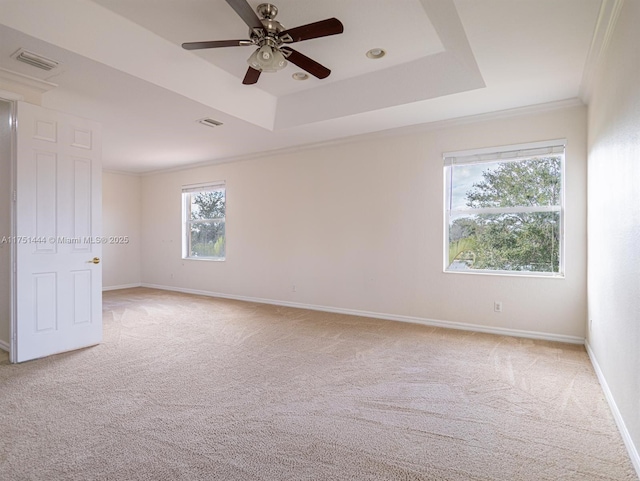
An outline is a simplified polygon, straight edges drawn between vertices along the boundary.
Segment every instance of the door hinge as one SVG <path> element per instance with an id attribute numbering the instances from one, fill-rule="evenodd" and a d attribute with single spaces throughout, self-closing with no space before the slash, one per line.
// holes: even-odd
<path id="1" fill-rule="evenodd" d="M 15 261 L 13 264 L 13 272 L 16 273 L 17 273 L 17 264 Z"/>
<path id="2" fill-rule="evenodd" d="M 16 202 L 17 200 L 17 191 L 14 190 L 13 193 L 13 201 Z"/>

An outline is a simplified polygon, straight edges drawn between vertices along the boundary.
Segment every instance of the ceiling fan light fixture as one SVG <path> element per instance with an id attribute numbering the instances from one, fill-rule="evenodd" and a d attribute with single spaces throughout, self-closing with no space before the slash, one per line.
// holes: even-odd
<path id="1" fill-rule="evenodd" d="M 246 62 L 253 68 L 265 72 L 276 72 L 286 67 L 287 63 L 283 54 L 277 49 L 275 49 L 268 45 L 264 45 L 254 52 Z"/>
<path id="2" fill-rule="evenodd" d="M 257 70 L 261 70 L 261 67 L 257 57 L 259 49 L 255 51 L 254 51 L 250 57 L 248 58 L 247 62 L 250 66 L 251 67 Z"/>
<path id="3" fill-rule="evenodd" d="M 370 59 L 379 59 L 385 56 L 386 55 L 386 51 L 384 49 L 380 48 L 373 48 L 366 52 L 366 57 Z"/>

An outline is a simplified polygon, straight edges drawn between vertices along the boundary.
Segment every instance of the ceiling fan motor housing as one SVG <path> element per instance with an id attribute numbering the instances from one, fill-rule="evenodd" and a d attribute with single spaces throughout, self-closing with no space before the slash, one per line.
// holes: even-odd
<path id="1" fill-rule="evenodd" d="M 260 46 L 267 43 L 264 39 L 272 40 L 268 44 L 276 49 L 283 42 L 278 38 L 278 34 L 285 30 L 285 27 L 278 21 L 274 19 L 278 12 L 277 6 L 265 3 L 259 5 L 256 9 L 257 13 L 262 17 L 260 20 L 263 26 L 264 32 L 259 31 L 259 29 L 250 29 L 249 32 L 251 38 Z"/>
<path id="2" fill-rule="evenodd" d="M 258 15 L 265 19 L 273 19 L 277 16 L 278 12 L 278 8 L 274 5 L 269 3 L 263 3 L 258 5 L 256 9 Z"/>

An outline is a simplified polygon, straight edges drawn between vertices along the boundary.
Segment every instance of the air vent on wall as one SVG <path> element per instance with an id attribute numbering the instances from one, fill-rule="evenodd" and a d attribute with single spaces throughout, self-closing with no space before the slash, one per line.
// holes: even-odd
<path id="1" fill-rule="evenodd" d="M 56 61 L 23 49 L 21 49 L 12 55 L 12 57 L 19 61 L 41 69 L 46 71 L 50 71 L 58 67 L 60 63 Z"/>
<path id="2" fill-rule="evenodd" d="M 198 122 L 209 127 L 217 127 L 223 125 L 223 123 L 210 118 L 203 118 L 205 119 L 198 120 Z"/>

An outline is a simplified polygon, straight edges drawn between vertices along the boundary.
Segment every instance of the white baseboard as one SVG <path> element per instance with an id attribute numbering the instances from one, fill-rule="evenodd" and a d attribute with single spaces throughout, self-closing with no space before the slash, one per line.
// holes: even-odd
<path id="1" fill-rule="evenodd" d="M 6 351 L 6 352 L 10 352 L 10 346 L 7 342 L 0 340 L 0 349 Z"/>
<path id="2" fill-rule="evenodd" d="M 502 335 L 577 344 L 584 344 L 584 338 L 579 337 L 539 332 L 494 327 L 465 323 L 438 320 L 391 314 L 324 306 L 312 305 L 294 302 L 242 296 L 168 286 L 155 284 L 141 283 L 142 287 L 152 288 L 171 291 L 214 297 L 267 304 L 335 313 L 395 321 L 426 325 L 430 326 Z"/>
<path id="3" fill-rule="evenodd" d="M 607 383 L 606 379 L 590 346 L 587 340 L 585 343 L 585 347 L 607 400 L 618 428 L 620 432 L 636 472 L 640 479 L 640 454 L 633 441 L 627 428 L 623 418 L 618 408 L 612 393 Z"/>
<path id="4" fill-rule="evenodd" d="M 116 290 L 132 288 L 139 287 L 141 287 L 142 283 L 132 283 L 134 284 L 130 284 L 111 286 L 103 287 L 102 290 L 103 292 L 106 291 Z"/>

